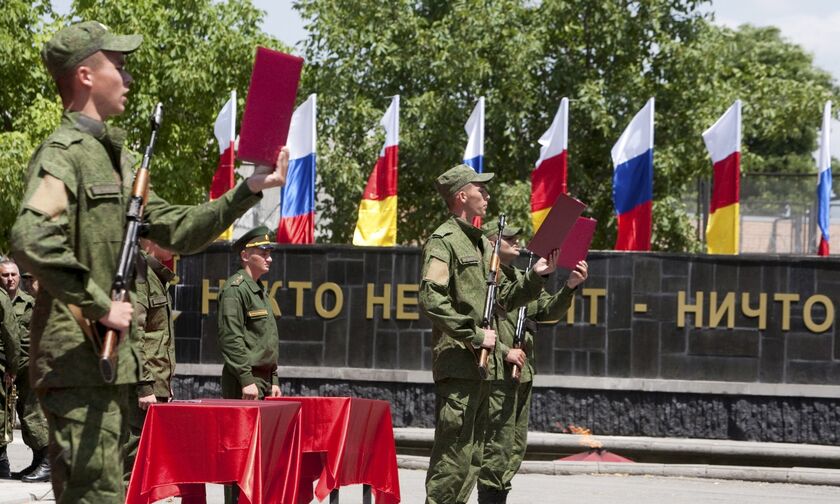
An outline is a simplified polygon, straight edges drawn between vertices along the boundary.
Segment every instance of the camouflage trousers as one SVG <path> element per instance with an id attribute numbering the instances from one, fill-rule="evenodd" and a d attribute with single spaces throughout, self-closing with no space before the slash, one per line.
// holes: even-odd
<path id="1" fill-rule="evenodd" d="M 147 410 L 143 410 L 139 407 L 136 387 L 132 387 L 129 399 L 127 419 L 128 431 L 128 438 L 126 443 L 122 446 L 123 464 L 123 480 L 127 490 L 129 484 L 131 475 L 139 446 L 139 442 L 146 416 Z M 169 402 L 170 397 L 157 397 L 157 401 L 163 403 Z"/>
<path id="2" fill-rule="evenodd" d="M 56 503 L 123 503 L 125 499 L 122 472 L 123 466 L 120 447 L 127 441 L 127 427 L 128 399 L 133 385 L 54 388 L 39 389 L 38 394 L 49 428 L 49 456 L 52 472 L 52 485 Z"/>
<path id="3" fill-rule="evenodd" d="M 527 436 L 530 410 L 532 382 L 528 381 L 517 385 L 510 380 L 490 382 L 488 422 L 485 438 L 483 459 L 478 480 L 478 488 L 508 492 L 511 488 L 511 481 L 517 472 L 523 460 L 527 446 Z"/>
<path id="4" fill-rule="evenodd" d="M 435 383 L 436 393 L 436 413 L 435 436 L 426 479 L 426 504 L 448 504 L 465 503 L 478 477 L 483 457 L 483 449 L 487 416 L 488 382 L 478 380 L 446 379 Z"/>
<path id="5" fill-rule="evenodd" d="M 40 450 L 48 446 L 49 438 L 49 432 L 46 419 L 40 405 L 36 391 L 29 386 L 29 367 L 20 368 L 15 381 L 18 397 L 16 405 L 16 411 L 20 422 L 23 441 L 33 451 Z"/>

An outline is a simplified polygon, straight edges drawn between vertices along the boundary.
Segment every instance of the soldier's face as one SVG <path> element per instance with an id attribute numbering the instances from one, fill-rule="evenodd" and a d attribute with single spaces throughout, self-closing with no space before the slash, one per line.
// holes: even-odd
<path id="1" fill-rule="evenodd" d="M 269 271 L 272 261 L 271 250 L 264 250 L 257 247 L 251 247 L 243 250 L 243 259 L 245 263 L 249 268 L 255 279 L 260 277 Z"/>
<path id="2" fill-rule="evenodd" d="M 486 214 L 487 206 L 490 196 L 483 183 L 469 183 L 460 190 L 462 194 L 461 198 L 464 208 L 468 214 L 468 217 L 482 217 Z"/>
<path id="3" fill-rule="evenodd" d="M 18 267 L 14 264 L 7 263 L 0 265 L 0 285 L 9 293 L 15 293 L 20 285 L 20 276 Z"/>
<path id="4" fill-rule="evenodd" d="M 97 58 L 90 68 L 90 90 L 91 96 L 102 119 L 121 114 L 125 109 L 129 87 L 133 81 L 132 77 L 125 69 L 125 55 L 119 52 L 103 51 L 95 54 L 92 58 Z"/>

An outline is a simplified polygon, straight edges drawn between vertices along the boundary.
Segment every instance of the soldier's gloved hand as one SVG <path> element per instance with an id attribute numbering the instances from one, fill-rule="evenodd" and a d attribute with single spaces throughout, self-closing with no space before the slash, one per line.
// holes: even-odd
<path id="1" fill-rule="evenodd" d="M 256 384 L 251 384 L 246 386 L 242 388 L 242 399 L 249 400 L 257 400 L 259 397 L 259 391 Z"/>
<path id="2" fill-rule="evenodd" d="M 489 349 L 494 349 L 496 342 L 496 334 L 494 330 L 490 329 L 482 329 L 484 333 L 484 339 L 482 343 L 481 347 Z"/>
<path id="3" fill-rule="evenodd" d="M 140 397 L 138 397 L 138 405 L 140 409 L 144 411 L 148 409 L 149 405 L 157 403 L 157 399 L 155 395 L 151 393 L 151 395 Z"/>
<path id="4" fill-rule="evenodd" d="M 271 390 L 271 397 L 281 397 L 282 393 L 279 386 L 277 385 L 272 385 Z"/>
<path id="5" fill-rule="evenodd" d="M 568 279 L 566 283 L 567 287 L 574 289 L 575 288 L 586 280 L 588 276 L 588 266 L 587 261 L 583 260 L 578 262 L 574 270 L 570 274 Z"/>
<path id="6" fill-rule="evenodd" d="M 253 193 L 257 193 L 265 189 L 273 187 L 279 187 L 285 185 L 286 178 L 289 164 L 289 147 L 283 147 L 280 152 L 273 168 L 262 165 L 257 165 L 252 175 L 247 180 L 248 187 Z"/>
<path id="7" fill-rule="evenodd" d="M 112 301 L 110 310 L 107 314 L 99 319 L 99 322 L 108 327 L 120 331 L 124 331 L 128 329 L 132 320 L 133 314 L 133 308 L 131 302 Z"/>
<path id="8" fill-rule="evenodd" d="M 524 351 L 520 349 L 511 349 L 508 353 L 504 360 L 509 363 L 514 364 L 522 368 L 525 364 L 527 360 L 526 356 Z"/>
<path id="9" fill-rule="evenodd" d="M 537 261 L 533 268 L 535 273 L 542 275 L 547 275 L 555 271 L 557 262 L 559 257 L 560 251 L 559 249 L 553 249 L 547 258 L 542 258 Z"/>

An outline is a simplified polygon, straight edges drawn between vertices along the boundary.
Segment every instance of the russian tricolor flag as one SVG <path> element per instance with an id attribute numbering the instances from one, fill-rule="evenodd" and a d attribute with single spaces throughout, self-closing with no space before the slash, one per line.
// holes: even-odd
<path id="1" fill-rule="evenodd" d="M 831 100 L 824 105 L 824 110 L 822 128 L 820 138 L 820 148 L 818 162 L 818 184 L 817 188 L 818 200 L 818 226 L 820 229 L 820 241 L 818 247 L 818 254 L 821 256 L 829 256 L 829 250 L 830 198 L 832 190 L 832 179 L 830 163 L 831 158 L 830 149 Z"/>
<path id="2" fill-rule="evenodd" d="M 214 125 L 214 134 L 219 144 L 220 156 L 216 171 L 212 180 L 209 195 L 210 200 L 218 199 L 234 186 L 235 180 L 234 176 L 235 160 L 235 145 L 236 129 L 235 125 L 236 117 L 236 91 L 232 90 L 230 99 L 225 104 L 219 113 Z M 223 240 L 230 240 L 232 236 L 232 228 L 229 228 L 218 237 Z"/>
<path id="3" fill-rule="evenodd" d="M 653 150 L 654 138 L 654 101 L 652 97 L 632 120 L 612 149 L 611 154 L 614 165 L 613 197 L 618 219 L 618 230 L 615 250 L 650 250 L 652 223 Z"/>
<path id="4" fill-rule="evenodd" d="M 567 159 L 568 137 L 568 99 L 564 97 L 550 127 L 539 139 L 540 149 L 540 156 L 531 175 L 532 188 L 531 197 L 531 209 L 534 232 L 538 230 L 559 195 L 567 193 Z"/>
<path id="5" fill-rule="evenodd" d="M 385 141 L 374 168 L 367 182 L 359 208 L 359 214 L 352 244 L 359 246 L 392 246 L 396 245 L 397 223 L 397 194 L 399 127 L 399 95 L 393 97 L 391 103 L 380 122 L 385 131 Z"/>
<path id="6" fill-rule="evenodd" d="M 469 166 L 479 173 L 483 173 L 484 161 L 484 136 L 485 114 L 485 97 L 480 97 L 465 125 L 465 130 L 468 136 L 468 140 L 463 159 L 464 164 Z M 477 227 L 481 226 L 481 217 L 475 217 L 472 224 Z"/>
<path id="7" fill-rule="evenodd" d="M 314 214 L 316 166 L 316 95 L 312 94 L 295 111 L 292 116 L 287 144 L 290 152 L 290 160 L 286 183 L 282 189 L 281 200 L 281 216 L 278 226 L 277 243 L 304 244 L 314 243 Z"/>
<path id="8" fill-rule="evenodd" d="M 740 159 L 741 129 L 741 100 L 736 100 L 733 104 L 702 136 L 713 163 L 713 180 L 709 222 L 706 231 L 707 251 L 711 254 L 738 254 L 739 241 Z"/>

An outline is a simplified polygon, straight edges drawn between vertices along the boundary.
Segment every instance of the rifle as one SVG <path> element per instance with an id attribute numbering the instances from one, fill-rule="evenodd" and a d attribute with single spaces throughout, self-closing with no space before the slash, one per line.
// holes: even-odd
<path id="1" fill-rule="evenodd" d="M 515 332 L 513 344 L 513 348 L 518 349 L 522 348 L 523 344 L 527 306 L 523 306 L 518 309 L 518 314 L 515 328 Z M 518 384 L 521 377 L 521 368 L 515 364 L 513 364 L 511 376 L 513 381 Z M 527 251 L 529 256 L 528 267 L 526 271 L 531 269 L 534 255 L 532 251 Z"/>
<path id="2" fill-rule="evenodd" d="M 147 201 L 150 175 L 149 169 L 159 128 L 162 122 L 162 105 L 159 101 L 155 106 L 153 114 L 150 118 L 151 132 L 150 141 L 146 147 L 141 165 L 135 176 L 126 214 L 126 224 L 120 252 L 118 265 L 112 283 L 110 295 L 111 300 L 122 302 L 127 301 L 130 283 L 133 278 L 144 212 Z M 108 383 L 113 383 L 116 377 L 119 336 L 116 330 L 108 327 L 105 331 L 99 353 L 99 366 L 102 377 Z"/>
<path id="3" fill-rule="evenodd" d="M 499 215 L 498 234 L 498 238 L 495 243 L 486 282 L 487 286 L 487 293 L 481 326 L 484 329 L 490 329 L 496 302 L 496 293 L 498 282 L 498 276 L 500 260 L 499 253 L 501 240 L 504 230 L 506 221 L 505 214 Z M 485 379 L 488 375 L 487 364 L 489 356 L 489 349 L 482 347 L 481 350 L 478 364 L 478 368 L 481 379 Z"/>

